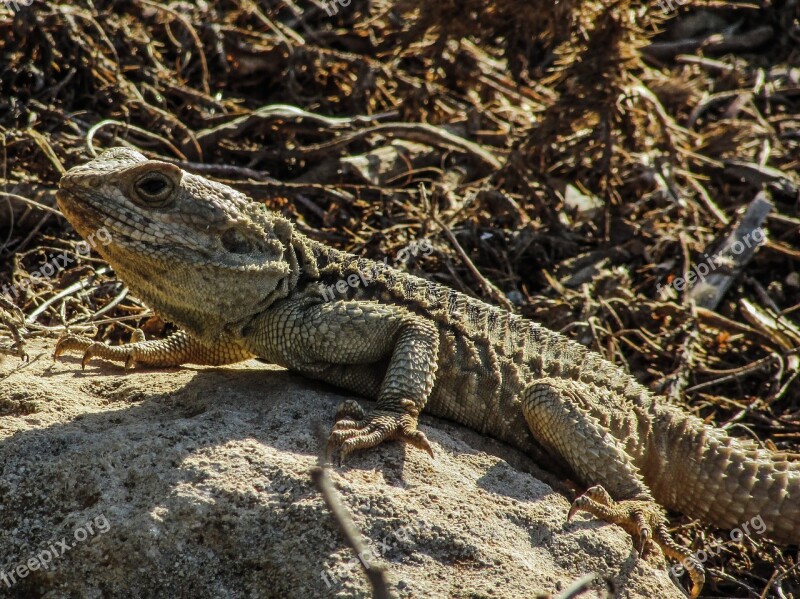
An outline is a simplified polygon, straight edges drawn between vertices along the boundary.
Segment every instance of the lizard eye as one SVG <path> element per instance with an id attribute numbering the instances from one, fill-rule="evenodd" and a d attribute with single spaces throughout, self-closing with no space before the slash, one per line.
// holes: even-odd
<path id="1" fill-rule="evenodd" d="M 134 185 L 134 189 L 136 193 L 143 202 L 152 206 L 163 206 L 171 195 L 174 188 L 174 184 L 172 180 L 163 173 L 155 172 L 151 172 L 138 179 Z"/>

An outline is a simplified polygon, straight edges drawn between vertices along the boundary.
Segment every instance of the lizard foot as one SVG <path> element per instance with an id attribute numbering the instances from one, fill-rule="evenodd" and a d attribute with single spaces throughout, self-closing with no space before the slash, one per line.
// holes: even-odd
<path id="1" fill-rule="evenodd" d="M 400 402 L 403 412 L 376 409 L 367 415 L 363 408 L 354 401 L 349 400 L 342 403 L 337 410 L 337 421 L 333 428 L 328 441 L 327 452 L 329 457 L 338 447 L 340 463 L 353 451 L 376 446 L 386 440 L 394 439 L 401 440 L 426 451 L 433 457 L 433 452 L 427 437 L 417 429 L 419 410 L 412 400 L 404 400 Z"/>
<path id="2" fill-rule="evenodd" d="M 705 581 L 704 571 L 700 562 L 685 548 L 679 545 L 673 540 L 666 527 L 666 520 L 663 510 L 651 500 L 631 500 L 615 501 L 602 486 L 597 485 L 588 489 L 585 493 L 574 500 L 567 517 L 568 521 L 579 511 L 586 511 L 603 520 L 620 526 L 635 539 L 639 541 L 638 549 L 640 556 L 645 553 L 645 549 L 662 550 L 667 557 L 680 561 L 688 573 L 692 582 L 691 598 L 697 598 Z"/>
<path id="3" fill-rule="evenodd" d="M 102 342 L 97 342 L 87 337 L 72 335 L 62 336 L 57 343 L 54 353 L 54 359 L 69 351 L 83 351 L 83 356 L 80 363 L 83 370 L 94 356 L 114 361 L 124 361 L 126 371 L 135 365 L 137 357 L 137 349 L 130 346 L 144 340 L 144 334 L 139 328 L 132 333 L 131 343 L 119 346 L 111 346 Z"/>

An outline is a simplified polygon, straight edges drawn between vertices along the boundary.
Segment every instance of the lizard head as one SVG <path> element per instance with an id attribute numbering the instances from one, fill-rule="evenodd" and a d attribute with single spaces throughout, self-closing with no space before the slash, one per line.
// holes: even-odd
<path id="1" fill-rule="evenodd" d="M 140 153 L 126 148 L 114 148 L 103 153 L 94 160 L 69 170 L 61 179 L 57 199 L 61 211 L 75 228 L 111 265 L 133 292 L 164 317 L 179 324 L 203 339 L 216 338 L 228 328 L 243 324 L 277 299 L 286 295 L 297 281 L 298 269 L 292 244 L 293 230 L 290 222 L 230 187 L 187 172 L 172 164 L 148 159 Z"/>

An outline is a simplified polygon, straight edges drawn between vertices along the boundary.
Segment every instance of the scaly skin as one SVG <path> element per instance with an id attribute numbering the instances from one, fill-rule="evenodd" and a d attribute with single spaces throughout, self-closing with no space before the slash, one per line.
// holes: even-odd
<path id="1" fill-rule="evenodd" d="M 111 243 L 97 248 L 127 285 L 160 315 L 182 326 L 182 332 L 164 341 L 142 341 L 114 348 L 79 337 L 63 337 L 55 352 L 85 351 L 84 363 L 93 356 L 143 365 L 226 364 L 256 356 L 378 401 L 368 415 L 352 400 L 342 405 L 328 444 L 343 456 L 390 439 L 400 439 L 433 453 L 427 438 L 416 426 L 421 410 L 471 427 L 539 457 L 541 446 L 572 469 L 583 483 L 594 486 L 574 502 L 570 515 L 581 509 L 622 526 L 639 540 L 640 548 L 660 546 L 669 557 L 687 561 L 695 597 L 703 583 L 702 567 L 667 535 L 664 507 L 728 529 L 760 516 L 770 537 L 782 543 L 800 543 L 800 463 L 733 438 L 656 397 L 625 372 L 583 346 L 537 324 L 428 281 L 327 247 L 299 234 L 288 221 L 233 189 L 119 147 L 64 175 L 57 201 L 64 214 L 86 239 L 104 226 L 111 234 Z M 344 294 L 330 292 L 338 281 L 348 281 Z"/>

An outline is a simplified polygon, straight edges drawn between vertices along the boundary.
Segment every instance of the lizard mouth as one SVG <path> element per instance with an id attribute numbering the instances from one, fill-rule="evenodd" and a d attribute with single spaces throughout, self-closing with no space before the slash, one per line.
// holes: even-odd
<path id="1" fill-rule="evenodd" d="M 78 195 L 67 189 L 61 188 L 56 193 L 56 198 L 57 204 L 62 213 L 69 222 L 77 229 L 79 233 L 83 234 L 84 230 L 97 228 L 101 216 L 99 212 L 84 201 L 82 201 Z"/>

